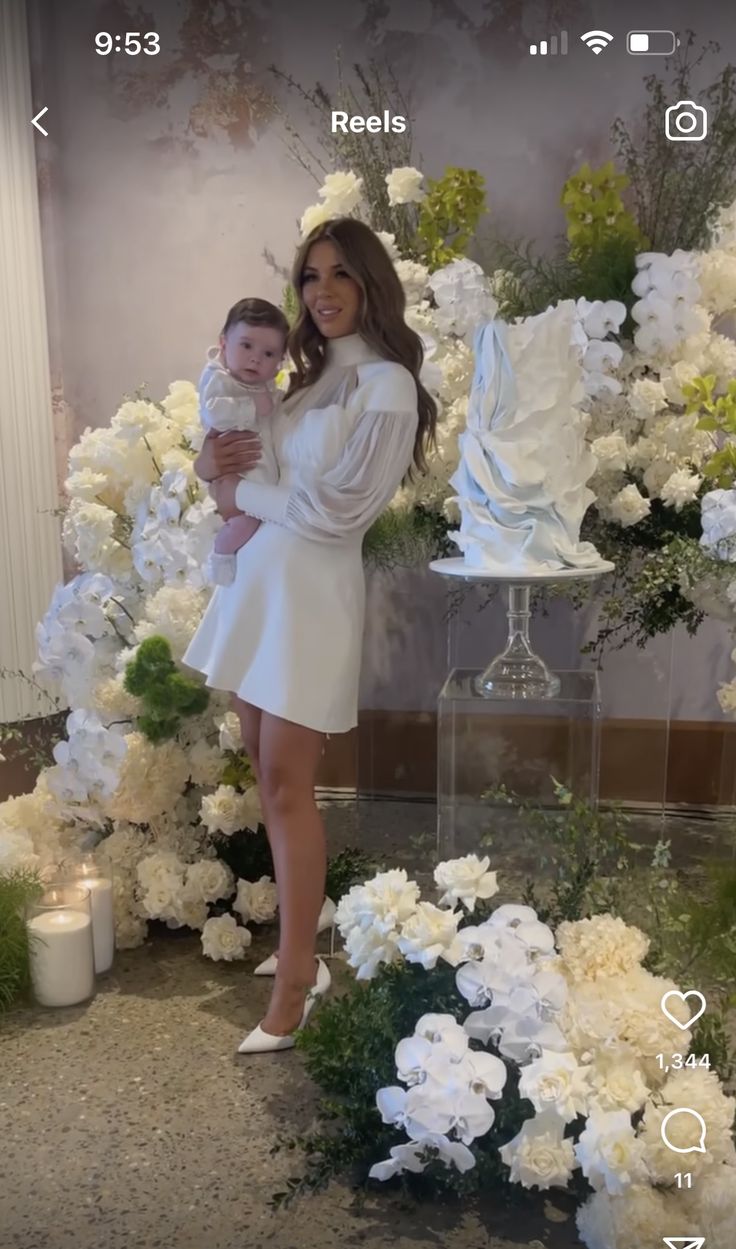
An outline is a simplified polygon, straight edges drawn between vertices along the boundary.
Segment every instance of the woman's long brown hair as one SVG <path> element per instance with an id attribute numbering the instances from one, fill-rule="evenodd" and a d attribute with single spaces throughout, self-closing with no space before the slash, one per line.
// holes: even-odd
<path id="1" fill-rule="evenodd" d="M 325 367 L 327 339 L 319 332 L 303 300 L 303 273 L 311 246 L 323 240 L 330 240 L 340 252 L 346 270 L 359 286 L 362 296 L 357 332 L 384 359 L 400 363 L 413 375 L 417 387 L 419 420 L 413 454 L 414 465 L 422 472 L 426 469 L 425 451 L 434 443 L 438 407 L 419 379 L 424 353 L 421 339 L 404 321 L 406 301 L 404 291 L 391 259 L 381 241 L 369 226 L 352 218 L 342 217 L 329 220 L 315 228 L 303 241 L 296 256 L 292 273 L 292 281 L 298 302 L 298 316 L 288 338 L 288 350 L 294 365 L 288 391 L 289 395 L 315 382 Z"/>

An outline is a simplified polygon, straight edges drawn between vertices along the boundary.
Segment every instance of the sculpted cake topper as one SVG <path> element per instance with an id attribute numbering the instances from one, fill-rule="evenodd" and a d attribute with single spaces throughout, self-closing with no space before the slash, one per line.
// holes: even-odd
<path id="1" fill-rule="evenodd" d="M 593 569 L 604 564 L 593 544 L 580 541 L 581 522 L 595 495 L 586 485 L 596 468 L 596 460 L 585 441 L 586 417 L 580 406 L 585 396 L 582 364 L 574 340 L 577 305 L 571 300 L 509 325 L 494 319 L 477 330 L 475 341 L 476 368 L 468 407 L 467 428 L 460 436 L 461 462 L 451 481 L 461 513 L 461 528 L 451 534 L 469 567 L 493 573 L 536 575 L 567 569 Z"/>

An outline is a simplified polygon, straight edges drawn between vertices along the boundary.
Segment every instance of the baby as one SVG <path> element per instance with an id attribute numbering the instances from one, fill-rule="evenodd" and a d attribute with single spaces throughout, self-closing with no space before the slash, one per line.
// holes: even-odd
<path id="1" fill-rule="evenodd" d="M 273 304 L 257 298 L 239 300 L 229 311 L 217 347 L 209 348 L 207 362 L 199 381 L 200 420 L 207 431 L 214 430 L 221 434 L 234 430 L 252 430 L 258 433 L 262 446 L 260 464 L 249 473 L 249 479 L 274 484 L 279 476 L 273 448 L 269 419 L 273 414 L 279 400 L 274 380 L 284 355 L 289 326 L 285 315 Z M 216 536 L 213 550 L 207 562 L 206 574 L 211 584 L 228 586 L 235 579 L 236 553 L 255 533 L 261 522 L 241 512 L 226 521 Z"/>

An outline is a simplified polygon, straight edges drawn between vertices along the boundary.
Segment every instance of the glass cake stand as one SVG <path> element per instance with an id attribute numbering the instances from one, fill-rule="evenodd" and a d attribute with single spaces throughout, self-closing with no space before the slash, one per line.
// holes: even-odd
<path id="1" fill-rule="evenodd" d="M 573 581 L 592 581 L 613 570 L 614 565 L 606 560 L 589 569 L 569 569 L 539 574 L 515 575 L 507 570 L 495 572 L 469 568 L 461 557 L 433 561 L 430 565 L 431 570 L 444 576 L 474 582 L 482 582 L 504 586 L 507 591 L 508 637 L 506 647 L 476 679 L 476 692 L 489 698 L 514 699 L 554 698 L 560 693 L 560 680 L 533 650 L 530 638 L 530 595 L 533 587 Z"/>

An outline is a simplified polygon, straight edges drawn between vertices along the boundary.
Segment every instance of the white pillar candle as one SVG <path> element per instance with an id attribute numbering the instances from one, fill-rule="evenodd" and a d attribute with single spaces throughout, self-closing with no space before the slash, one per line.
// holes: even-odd
<path id="1" fill-rule="evenodd" d="M 107 972 L 113 964 L 115 945 L 115 934 L 113 868 L 109 858 L 99 851 L 94 851 L 71 856 L 63 861 L 58 871 L 58 879 L 89 890 L 96 974 Z"/>
<path id="2" fill-rule="evenodd" d="M 113 902 L 113 887 L 112 880 L 105 877 L 85 877 L 78 882 L 90 892 L 95 971 L 98 975 L 108 971 L 113 964 L 115 929 Z"/>
<path id="3" fill-rule="evenodd" d="M 54 909 L 34 916 L 27 922 L 30 935 L 30 965 L 35 996 L 41 1005 L 55 1007 L 75 1005 L 90 998 L 94 991 L 94 960 L 90 915 L 74 909 Z"/>

